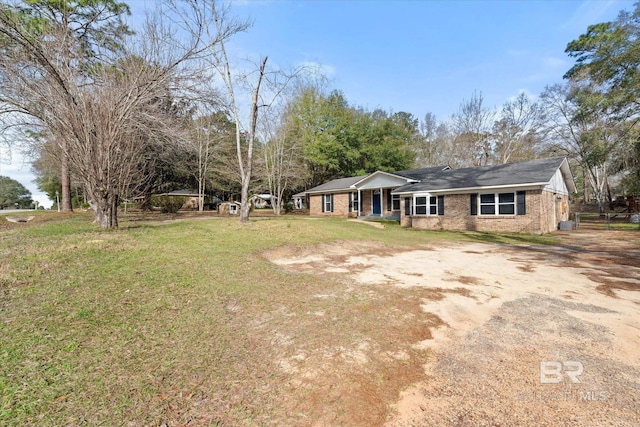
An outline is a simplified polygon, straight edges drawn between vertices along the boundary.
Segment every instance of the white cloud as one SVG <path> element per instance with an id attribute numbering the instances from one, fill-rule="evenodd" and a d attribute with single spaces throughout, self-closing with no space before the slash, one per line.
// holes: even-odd
<path id="1" fill-rule="evenodd" d="M 601 22 L 606 19 L 605 17 L 612 8 L 622 9 L 626 6 L 615 0 L 610 0 L 606 1 L 584 1 L 565 23 L 563 27 L 570 29 L 576 29 L 582 32 L 586 31 L 587 26 Z"/>

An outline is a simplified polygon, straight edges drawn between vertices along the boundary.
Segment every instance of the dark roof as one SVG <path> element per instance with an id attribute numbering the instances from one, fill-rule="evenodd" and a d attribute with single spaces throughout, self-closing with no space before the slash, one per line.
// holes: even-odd
<path id="1" fill-rule="evenodd" d="M 484 187 L 533 184 L 549 182 L 565 159 L 564 157 L 556 157 L 515 163 L 511 163 L 489 166 L 465 168 L 428 173 L 423 175 L 422 182 L 405 185 L 396 189 L 393 193 L 445 190 Z"/>
<path id="2" fill-rule="evenodd" d="M 360 176 L 336 179 L 310 189 L 300 194 L 309 193 L 345 190 L 350 189 L 352 185 L 370 176 L 372 174 Z M 431 167 L 393 172 L 387 172 L 390 174 L 412 179 L 417 180 L 421 180 L 425 176 L 430 176 L 434 173 L 442 171 L 450 167 L 446 166 L 437 166 L 435 167 Z"/>
<path id="3" fill-rule="evenodd" d="M 310 189 L 306 191 L 307 193 L 326 192 L 336 191 L 349 189 L 352 185 L 359 181 L 368 176 L 367 174 L 363 176 L 352 177 L 336 179 L 320 185 Z"/>
<path id="4" fill-rule="evenodd" d="M 392 193 L 404 193 L 489 187 L 511 186 L 548 183 L 565 160 L 565 156 L 521 162 L 501 164 L 497 165 L 456 169 L 451 169 L 447 166 L 440 166 L 394 172 L 391 174 L 420 181 L 416 183 L 407 184 L 395 189 Z M 342 191 L 352 189 L 352 185 L 371 175 L 360 176 L 336 179 L 315 187 L 306 191 L 306 193 L 317 193 Z M 569 182 L 570 192 L 573 184 Z M 566 171 L 569 177 L 570 172 Z"/>
<path id="5" fill-rule="evenodd" d="M 406 170 L 402 171 L 392 172 L 392 174 L 416 180 L 422 180 L 426 177 L 432 176 L 434 174 L 444 171 L 445 169 L 449 169 L 449 166 L 437 166 L 433 167 L 427 167 L 418 169 Z"/>
<path id="6" fill-rule="evenodd" d="M 180 190 L 175 190 L 165 194 L 168 196 L 188 196 L 197 197 L 199 196 L 198 191 L 194 190 L 189 190 L 184 189 Z"/>

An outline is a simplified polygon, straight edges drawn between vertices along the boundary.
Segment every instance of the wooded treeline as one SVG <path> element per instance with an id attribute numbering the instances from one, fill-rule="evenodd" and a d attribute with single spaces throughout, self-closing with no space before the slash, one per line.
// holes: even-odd
<path id="1" fill-rule="evenodd" d="M 440 120 L 430 113 L 419 119 L 406 112 L 370 111 L 357 106 L 310 69 L 273 70 L 265 57 L 252 62 L 238 61 L 226 47 L 235 34 L 250 29 L 250 22 L 237 19 L 227 4 L 205 1 L 166 1 L 136 29 L 128 25 L 129 6 L 115 0 L 31 0 L 0 3 L 0 115 L 6 142 L 12 134 L 32 154 L 40 188 L 51 195 L 60 191 L 63 210 L 71 210 L 74 203 L 89 202 L 101 227 L 117 227 L 118 207 L 123 199 L 143 198 L 177 189 L 198 189 L 198 193 L 241 201 L 241 221 L 248 220 L 251 193 L 270 193 L 285 203 L 295 193 L 334 178 L 436 165 L 477 166 L 559 155 L 570 157 L 582 198 L 604 205 L 608 198 L 640 192 L 640 136 L 638 130 L 640 6 L 621 13 L 615 22 L 594 25 L 566 47 L 575 64 L 564 77 L 564 82 L 550 86 L 537 97 L 521 93 L 498 108 L 487 106 L 480 91 L 470 95 L 450 117 Z"/>

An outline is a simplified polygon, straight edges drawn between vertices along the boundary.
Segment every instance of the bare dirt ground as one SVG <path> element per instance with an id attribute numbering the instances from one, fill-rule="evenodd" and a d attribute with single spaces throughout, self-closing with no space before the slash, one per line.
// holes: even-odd
<path id="1" fill-rule="evenodd" d="M 444 242 L 418 247 L 389 247 L 370 242 L 346 242 L 309 248 L 279 248 L 263 255 L 289 272 L 332 275 L 341 278 L 345 289 L 333 288 L 316 299 L 341 301 L 356 294 L 365 309 L 342 315 L 388 317 L 388 324 L 354 337 L 354 346 L 333 346 L 327 341 L 296 348 L 288 335 L 273 344 L 292 347 L 278 362 L 283 372 L 296 378 L 291 385 L 308 389 L 308 403 L 298 408 L 300 424 L 315 425 L 458 426 L 503 426 L 526 425 L 553 426 L 640 426 L 640 235 L 635 232 L 587 231 L 566 233 L 557 246 L 539 246 Z M 337 403 L 340 410 L 331 414 L 322 409 Z M 541 373 L 541 362 L 552 362 Z M 367 329 L 358 324 L 358 332 Z"/>

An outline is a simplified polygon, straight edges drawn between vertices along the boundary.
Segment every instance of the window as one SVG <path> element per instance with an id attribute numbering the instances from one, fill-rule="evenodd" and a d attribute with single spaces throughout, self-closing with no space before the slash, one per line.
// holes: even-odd
<path id="1" fill-rule="evenodd" d="M 353 212 L 360 212 L 359 209 L 359 193 L 357 192 L 352 192 L 350 195 L 351 202 L 350 205 L 350 211 Z"/>
<path id="2" fill-rule="evenodd" d="M 501 215 L 515 215 L 515 193 L 499 193 L 498 196 L 498 213 Z"/>
<path id="3" fill-rule="evenodd" d="M 414 215 L 426 215 L 428 210 L 428 197 L 424 196 L 419 196 L 414 198 Z"/>
<path id="4" fill-rule="evenodd" d="M 479 215 L 517 215 L 525 215 L 525 192 L 510 192 L 506 193 L 479 194 Z M 474 204 L 474 195 L 472 195 L 471 210 L 471 214 L 475 215 Z"/>
<path id="5" fill-rule="evenodd" d="M 322 206 L 322 212 L 333 212 L 333 194 L 326 194 L 322 196 L 323 203 Z"/>
<path id="6" fill-rule="evenodd" d="M 439 196 L 415 195 L 413 201 L 414 209 L 413 214 L 417 216 L 424 215 L 444 215 L 444 196 Z"/>
<path id="7" fill-rule="evenodd" d="M 495 215 L 495 194 L 480 194 L 480 215 Z"/>
<path id="8" fill-rule="evenodd" d="M 400 209 L 400 195 L 398 195 L 394 194 L 393 196 L 392 194 L 392 210 L 395 211 L 399 211 Z"/>

